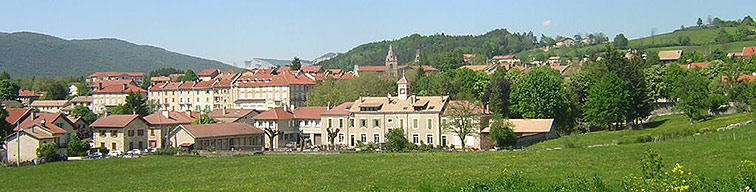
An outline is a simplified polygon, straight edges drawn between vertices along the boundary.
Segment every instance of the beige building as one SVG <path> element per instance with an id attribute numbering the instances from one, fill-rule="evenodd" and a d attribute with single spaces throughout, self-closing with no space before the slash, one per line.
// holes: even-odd
<path id="1" fill-rule="evenodd" d="M 234 150 L 257 151 L 262 150 L 264 139 L 264 135 L 263 130 L 246 123 L 219 123 L 216 124 L 182 125 L 178 126 L 170 132 L 167 141 L 168 146 L 175 147 L 188 147 L 199 150 L 205 150 L 211 148 L 218 150 Z"/>
<path id="2" fill-rule="evenodd" d="M 307 145 L 322 145 L 322 128 L 321 115 L 329 109 L 326 107 L 299 107 L 294 110 L 295 124 L 298 128 L 298 129 L 303 135 Z"/>
<path id="3" fill-rule="evenodd" d="M 668 50 L 664 51 L 659 51 L 658 53 L 659 61 L 665 64 L 673 62 L 677 62 L 682 56 L 683 54 L 683 50 Z"/>
<path id="4" fill-rule="evenodd" d="M 94 99 L 92 96 L 77 96 L 70 100 L 70 106 L 71 110 L 76 106 L 82 106 L 90 109 L 91 110 L 92 110 L 91 106 Z"/>
<path id="5" fill-rule="evenodd" d="M 36 153 L 36 149 L 43 144 L 50 143 L 55 143 L 60 149 L 59 153 L 65 153 L 68 145 L 68 141 L 72 135 L 74 127 L 70 120 L 62 114 L 58 113 L 31 113 L 28 117 L 21 122 L 11 135 L 6 138 L 7 154 L 7 158 L 10 163 L 21 162 L 21 163 L 31 161 L 37 158 Z"/>
<path id="6" fill-rule="evenodd" d="M 299 74 L 283 73 L 275 74 L 266 70 L 250 70 L 242 73 L 234 82 L 232 89 L 234 96 L 234 108 L 245 109 L 267 110 L 275 107 L 292 105 L 298 107 L 304 106 L 307 99 L 307 94 L 315 85 L 315 80 L 303 74 Z"/>
<path id="7" fill-rule="evenodd" d="M 254 123 L 253 117 L 261 113 L 259 111 L 252 109 L 223 109 L 218 109 L 211 111 L 208 115 L 218 122 L 225 123 L 242 122 L 250 124 Z"/>
<path id="8" fill-rule="evenodd" d="M 167 139 L 169 131 L 179 125 L 187 125 L 192 123 L 195 119 L 200 117 L 201 114 L 198 112 L 192 112 L 188 111 L 182 112 L 178 112 L 161 111 L 144 117 L 144 119 L 149 125 L 149 134 L 146 135 L 149 148 L 161 148 L 165 146 L 164 144 Z"/>
<path id="9" fill-rule="evenodd" d="M 352 115 L 350 111 L 351 108 L 354 103 L 352 102 L 346 102 L 330 109 L 329 109 L 321 114 L 321 123 L 322 121 L 321 130 L 321 143 L 324 144 L 345 145 L 347 144 L 346 140 L 347 130 L 348 127 L 354 127 Z M 334 134 L 333 143 L 329 139 L 329 134 Z"/>
<path id="10" fill-rule="evenodd" d="M 137 84 L 141 84 L 144 79 L 145 75 L 145 73 L 139 72 L 96 72 L 87 77 L 87 82 L 91 83 L 95 83 L 99 81 L 110 80 L 132 80 L 136 82 Z"/>
<path id="11" fill-rule="evenodd" d="M 112 151 L 120 151 L 124 152 L 134 149 L 147 149 L 150 145 L 154 146 L 158 146 L 157 143 L 149 144 L 147 139 L 147 135 L 159 135 L 156 133 L 150 132 L 149 125 L 145 120 L 137 115 L 111 115 L 100 118 L 90 125 L 94 130 L 93 139 L 95 147 L 105 147 Z"/>
<path id="12" fill-rule="evenodd" d="M 189 110 L 199 112 L 203 111 L 208 112 L 213 110 L 214 102 L 214 93 L 211 87 L 218 81 L 199 81 L 197 82 L 191 81 L 189 82 L 178 82 L 158 83 L 150 87 L 148 94 L 149 100 L 156 104 L 156 110 L 179 111 L 187 111 Z"/>
<path id="13" fill-rule="evenodd" d="M 555 127 L 554 119 L 509 119 L 508 122 L 510 124 L 513 131 L 517 136 L 518 140 L 517 141 L 516 146 L 526 146 L 534 144 L 545 140 L 552 139 L 559 137 L 559 135 Z M 488 145 L 490 129 L 488 127 L 482 131 L 481 136 L 482 143 L 485 144 L 480 148 L 485 149 L 491 149 L 493 145 Z"/>
<path id="14" fill-rule="evenodd" d="M 41 94 L 35 92 L 30 90 L 19 90 L 19 92 L 17 98 L 24 106 L 28 106 L 29 105 L 34 101 L 40 99 L 41 95 Z"/>
<path id="15" fill-rule="evenodd" d="M 50 113 L 58 113 L 62 112 L 62 109 L 68 106 L 71 103 L 67 100 L 36 100 L 31 103 L 31 107 L 41 112 Z"/>
<path id="16" fill-rule="evenodd" d="M 284 148 L 288 145 L 292 147 L 296 146 L 296 142 L 298 139 L 299 132 L 294 115 L 291 111 L 286 108 L 277 107 L 253 117 L 255 127 L 280 133 L 275 138 L 273 142 L 273 146 L 270 146 L 267 135 L 265 139 L 266 140 L 265 145 L 266 148 L 274 148 L 272 149 Z"/>
<path id="17" fill-rule="evenodd" d="M 92 97 L 93 99 L 91 108 L 93 112 L 98 113 L 103 113 L 110 107 L 114 107 L 119 105 L 125 103 L 126 96 L 131 92 L 138 93 L 145 97 L 147 96 L 147 91 L 133 84 L 114 84 L 107 86 L 101 88 L 103 89 L 96 90 L 92 92 Z"/>

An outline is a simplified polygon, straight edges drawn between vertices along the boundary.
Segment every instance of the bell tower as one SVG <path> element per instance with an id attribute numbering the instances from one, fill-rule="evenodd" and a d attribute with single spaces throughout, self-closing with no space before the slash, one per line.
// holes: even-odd
<path id="1" fill-rule="evenodd" d="M 398 60 L 395 54 L 394 55 L 393 47 L 394 46 L 390 45 L 389 50 L 387 54 L 385 62 L 386 68 L 386 73 L 391 76 L 396 77 L 397 75 L 396 70 L 397 72 Z"/>
<path id="2" fill-rule="evenodd" d="M 410 82 L 406 79 L 407 78 L 403 75 L 401 79 L 399 79 L 397 83 L 398 93 L 398 98 L 403 101 L 407 99 L 410 93 Z"/>

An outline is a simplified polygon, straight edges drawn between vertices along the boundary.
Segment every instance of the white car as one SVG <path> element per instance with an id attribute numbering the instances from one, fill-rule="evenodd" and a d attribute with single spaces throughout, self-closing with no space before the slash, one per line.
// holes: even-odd
<path id="1" fill-rule="evenodd" d="M 138 149 L 134 149 L 128 152 L 132 155 L 141 155 L 142 152 Z"/>
<path id="2" fill-rule="evenodd" d="M 106 155 L 109 157 L 117 157 L 122 155 L 124 154 L 120 151 L 111 151 Z"/>

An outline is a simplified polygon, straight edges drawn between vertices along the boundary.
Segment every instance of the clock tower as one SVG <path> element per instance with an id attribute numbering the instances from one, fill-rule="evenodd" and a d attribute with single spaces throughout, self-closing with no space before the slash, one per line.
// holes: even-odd
<path id="1" fill-rule="evenodd" d="M 410 82 L 406 79 L 407 78 L 403 75 L 401 79 L 397 81 L 398 91 L 398 98 L 403 101 L 407 99 L 410 93 Z"/>

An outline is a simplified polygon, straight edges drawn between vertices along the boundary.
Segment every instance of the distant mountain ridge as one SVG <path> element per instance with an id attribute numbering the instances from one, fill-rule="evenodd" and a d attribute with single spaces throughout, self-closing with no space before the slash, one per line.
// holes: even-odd
<path id="1" fill-rule="evenodd" d="M 50 77 L 67 76 L 85 76 L 97 71 L 142 72 L 149 72 L 156 69 L 170 67 L 178 69 L 191 69 L 196 70 L 219 68 L 225 70 L 234 69 L 235 67 L 219 62 L 169 51 L 162 48 L 146 45 L 139 45 L 119 39 L 111 38 L 72 40 L 68 40 L 44 34 L 29 32 L 0 33 L 0 70 L 8 71 L 14 78 L 37 76 L 41 75 Z"/>
<path id="2" fill-rule="evenodd" d="M 249 69 L 256 68 L 270 68 L 283 66 L 290 65 L 292 60 L 273 59 L 265 58 L 254 58 L 247 61 L 245 61 L 241 64 L 236 64 L 236 67 Z M 300 61 L 303 66 L 316 65 L 321 62 L 326 61 L 337 56 L 342 53 L 330 52 L 311 60 L 305 60 L 300 58 Z"/>

